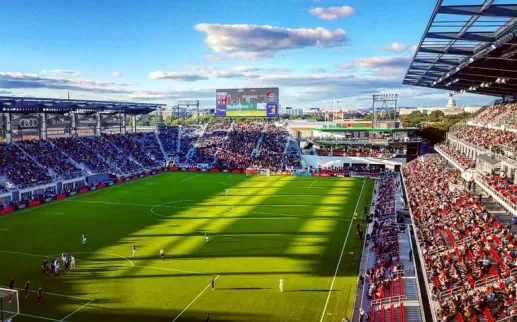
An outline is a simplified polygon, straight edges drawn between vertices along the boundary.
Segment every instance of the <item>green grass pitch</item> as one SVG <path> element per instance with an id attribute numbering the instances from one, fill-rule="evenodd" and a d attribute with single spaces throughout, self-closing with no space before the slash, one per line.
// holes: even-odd
<path id="1" fill-rule="evenodd" d="M 22 314 L 13 322 L 62 321 L 81 322 L 104 321 L 116 322 L 143 321 L 203 321 L 207 313 L 216 321 L 341 321 L 345 312 L 350 318 L 353 307 L 362 244 L 355 233 L 354 208 L 360 215 L 370 202 L 374 183 L 371 179 L 258 176 L 248 177 L 243 175 L 181 172 L 163 174 L 33 208 L 0 218 L 0 283 L 4 288 L 14 276 L 16 288 L 21 288 L 30 279 L 32 291 L 42 286 L 44 293 L 44 304 L 37 304 L 34 292 L 26 300 L 20 291 L 20 310 Z M 44 276 L 39 267 L 44 257 L 55 258 L 64 251 L 76 256 L 77 269 L 59 276 Z M 161 247 L 167 252 L 164 262 L 158 257 Z M 284 277 L 284 292 L 279 291 L 279 278 Z M 88 243 L 82 246 L 81 235 L 87 232 Z M 209 285 L 213 277 L 217 278 L 214 291 Z M 137 246 L 136 256 L 132 258 L 131 245 Z M 204 237 L 206 231 L 210 232 L 210 241 L 206 244 Z M 337 265 L 342 252 L 341 264 Z"/>

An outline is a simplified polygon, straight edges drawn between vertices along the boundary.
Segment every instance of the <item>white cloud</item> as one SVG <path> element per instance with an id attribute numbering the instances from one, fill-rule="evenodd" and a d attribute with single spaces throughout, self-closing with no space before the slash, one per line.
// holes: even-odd
<path id="1" fill-rule="evenodd" d="M 118 94 L 131 93 L 131 89 L 128 88 L 135 84 L 124 84 L 111 82 L 90 80 L 73 80 L 61 78 L 50 78 L 40 77 L 35 74 L 25 74 L 18 72 L 0 72 L 0 88 L 8 90 L 37 89 L 70 90 L 103 94 Z"/>
<path id="2" fill-rule="evenodd" d="M 283 50 L 311 47 L 335 47 L 343 45 L 347 39 L 345 31 L 341 29 L 331 30 L 319 27 L 314 29 L 306 28 L 293 29 L 280 27 L 251 25 L 245 24 L 235 24 L 231 25 L 223 24 L 209 24 L 203 23 L 195 26 L 195 29 L 200 32 L 206 33 L 205 43 L 215 52 L 235 58 L 252 59 L 271 57 L 277 52 Z"/>
<path id="3" fill-rule="evenodd" d="M 41 73 L 44 74 L 49 74 L 50 76 L 59 77 L 73 77 L 82 75 L 82 72 L 69 70 L 42 70 Z"/>
<path id="4" fill-rule="evenodd" d="M 180 72 L 169 72 L 155 71 L 150 73 L 149 72 L 148 78 L 154 80 L 164 80 L 181 81 L 190 82 L 195 81 L 204 80 L 208 79 L 208 77 L 200 75 L 194 73 Z"/>
<path id="5" fill-rule="evenodd" d="M 376 46 L 375 49 L 378 50 L 383 50 L 390 51 L 396 53 L 402 52 L 407 50 L 409 46 L 406 44 L 401 43 L 397 42 L 390 43 L 392 44 L 381 46 Z"/>
<path id="6" fill-rule="evenodd" d="M 350 70 L 355 68 L 355 66 L 353 64 L 349 63 L 343 63 L 336 66 L 339 69 L 346 70 Z"/>
<path id="7" fill-rule="evenodd" d="M 112 76 L 117 78 L 122 76 L 122 73 L 117 71 L 113 72 L 112 71 Z"/>
<path id="8" fill-rule="evenodd" d="M 349 6 L 343 6 L 339 7 L 331 7 L 325 8 L 319 7 L 310 9 L 309 12 L 311 15 L 316 16 L 321 19 L 329 21 L 337 19 L 355 14 L 355 10 Z"/>
<path id="9" fill-rule="evenodd" d="M 235 66 L 231 68 L 233 71 L 246 73 L 247 72 L 253 72 L 274 73 L 288 73 L 292 72 L 292 70 L 288 68 L 272 67 L 267 67 L 263 68 L 263 67 L 242 66 Z"/>
<path id="10" fill-rule="evenodd" d="M 411 45 L 411 49 L 413 53 L 416 52 L 416 51 L 418 47 L 418 45 L 416 44 L 412 46 Z"/>
<path id="11" fill-rule="evenodd" d="M 361 67 L 366 68 L 384 68 L 403 69 L 408 67 L 410 61 L 410 57 L 400 57 L 383 56 L 379 57 L 361 58 L 355 60 L 356 64 Z"/>
<path id="12" fill-rule="evenodd" d="M 231 70 L 223 70 L 213 66 L 205 67 L 191 66 L 190 69 L 194 72 L 167 72 L 157 71 L 149 73 L 148 78 L 155 80 L 169 80 L 189 82 L 193 82 L 201 80 L 216 79 L 255 79 L 260 77 L 261 75 L 274 73 L 283 74 L 289 73 L 292 71 L 287 68 L 283 68 L 267 67 L 267 68 L 247 66 L 236 66 L 231 68 Z"/>
<path id="13" fill-rule="evenodd" d="M 213 98 L 215 102 L 215 89 L 207 88 L 188 88 L 176 88 L 178 89 L 156 90 L 144 90 L 136 91 L 129 95 L 129 99 L 133 100 L 144 101 L 156 101 L 184 99 L 202 99 Z"/>

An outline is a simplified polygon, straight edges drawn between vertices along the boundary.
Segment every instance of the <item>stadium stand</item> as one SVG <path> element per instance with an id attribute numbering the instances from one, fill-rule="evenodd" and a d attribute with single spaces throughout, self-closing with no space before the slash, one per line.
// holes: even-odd
<path id="1" fill-rule="evenodd" d="M 25 152 L 16 144 L 8 144 L 2 143 L 0 145 L 1 149 L 0 154 L 0 166 L 2 174 L 6 176 L 12 183 L 20 187 L 37 184 L 42 184 L 50 181 L 51 178 L 46 169 L 35 161 L 30 155 Z"/>
<path id="2" fill-rule="evenodd" d="M 191 163 L 207 164 L 212 165 L 215 161 L 216 153 L 222 146 L 231 129 L 232 124 L 226 120 L 222 122 L 214 122 L 208 123 L 203 134 L 194 146 L 194 151 L 187 160 Z"/>
<path id="3" fill-rule="evenodd" d="M 165 152 L 172 155 L 176 155 L 178 151 L 179 142 L 179 127 L 175 126 L 159 125 L 157 129 L 158 131 L 158 136 L 161 143 Z"/>
<path id="4" fill-rule="evenodd" d="M 182 126 L 181 131 L 180 143 L 179 154 L 179 162 L 186 162 L 189 152 L 193 151 L 194 144 L 198 141 L 199 137 L 202 135 L 203 131 L 202 127 L 194 125 L 188 126 Z"/>
<path id="5" fill-rule="evenodd" d="M 37 163 L 53 173 L 53 177 L 70 178 L 81 176 L 82 172 L 66 155 L 50 141 L 38 140 L 33 140 L 31 141 L 22 141 L 16 144 L 23 151 Z"/>
<path id="6" fill-rule="evenodd" d="M 452 148 L 445 144 L 440 144 L 435 146 L 435 149 L 439 149 L 449 157 L 457 162 L 464 169 L 475 168 L 475 161 L 470 158 L 463 153 L 456 150 Z"/>
<path id="7" fill-rule="evenodd" d="M 406 180 L 407 189 L 419 243 L 433 298 L 439 319 L 445 321 L 476 321 L 481 318 L 490 321 L 499 320 L 516 314 L 514 299 L 516 288 L 517 261 L 516 242 L 514 235 L 480 204 L 478 199 L 465 189 L 458 174 L 450 172 L 443 161 L 439 156 L 434 155 L 418 159 L 407 164 L 403 170 Z"/>
<path id="8" fill-rule="evenodd" d="M 253 167 L 276 169 L 282 168 L 283 162 L 285 157 L 284 153 L 289 135 L 287 129 L 283 126 L 272 124 L 268 124 L 265 129 L 265 132 L 262 139 L 259 150 L 252 162 Z"/>
<path id="9" fill-rule="evenodd" d="M 252 157 L 252 153 L 256 147 L 258 142 L 261 137 L 264 124 L 258 122 L 246 123 L 240 122 L 234 124 L 232 131 L 229 133 L 227 141 L 224 144 L 222 148 L 217 154 L 217 159 L 216 164 L 219 168 L 228 170 L 233 169 L 245 169 L 249 166 Z"/>

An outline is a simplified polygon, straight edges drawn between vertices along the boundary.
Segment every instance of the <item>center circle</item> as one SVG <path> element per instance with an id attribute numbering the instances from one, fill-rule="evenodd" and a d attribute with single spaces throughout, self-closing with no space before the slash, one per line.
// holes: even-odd
<path id="1" fill-rule="evenodd" d="M 171 218 L 175 217 L 175 214 L 170 215 L 166 215 L 158 211 L 160 208 L 180 210 L 184 209 L 188 209 L 194 216 L 199 217 L 204 217 L 203 214 L 206 214 L 207 211 L 213 211 L 214 209 L 218 209 L 216 217 L 222 217 L 226 214 L 232 213 L 235 209 L 233 205 L 224 203 L 214 204 L 198 204 L 198 202 L 202 202 L 202 200 L 176 200 L 162 203 L 151 208 L 151 213 L 159 217 L 167 218 Z M 208 218 L 213 216 L 207 216 Z M 199 214 L 199 216 L 195 215 Z"/>

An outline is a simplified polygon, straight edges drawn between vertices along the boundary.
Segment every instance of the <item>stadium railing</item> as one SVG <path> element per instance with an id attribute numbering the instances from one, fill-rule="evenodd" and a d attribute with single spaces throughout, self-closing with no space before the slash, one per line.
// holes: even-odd
<path id="1" fill-rule="evenodd" d="M 437 312 L 433 302 L 432 301 L 433 298 L 429 284 L 426 274 L 427 273 L 425 267 L 423 260 L 423 253 L 417 235 L 414 231 L 414 238 L 417 240 L 416 245 L 418 254 L 419 264 L 424 274 L 423 278 L 425 285 L 427 296 L 429 300 L 431 308 L 431 312 L 433 321 L 438 321 Z M 400 173 L 402 180 L 402 185 L 404 189 L 404 193 L 406 197 L 408 208 L 410 215 L 411 224 L 413 229 L 417 229 L 414 220 L 412 209 L 410 205 L 410 201 L 409 196 L 407 189 L 406 182 L 403 172 Z M 423 318 L 425 316 L 424 311 L 422 306 L 420 306 L 421 313 Z M 420 294 L 422 293 L 418 282 L 416 284 Z M 413 250 L 413 246 L 411 244 L 411 250 Z"/>

